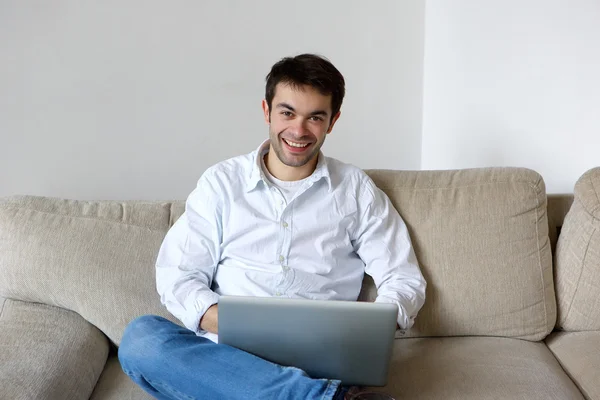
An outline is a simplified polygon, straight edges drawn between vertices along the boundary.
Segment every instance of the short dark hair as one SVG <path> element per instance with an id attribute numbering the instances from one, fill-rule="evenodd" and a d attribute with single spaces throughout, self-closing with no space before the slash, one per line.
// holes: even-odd
<path id="1" fill-rule="evenodd" d="M 319 91 L 322 95 L 331 95 L 331 104 L 332 112 L 331 119 L 338 113 L 341 107 L 345 93 L 345 81 L 343 76 L 333 64 L 328 60 L 321 56 L 313 54 L 303 54 L 293 57 L 287 57 L 282 59 L 274 65 L 269 73 L 266 77 L 266 90 L 265 97 L 270 111 L 272 108 L 272 101 L 274 97 L 277 84 L 284 83 L 299 87 L 304 85 L 308 85 Z"/>

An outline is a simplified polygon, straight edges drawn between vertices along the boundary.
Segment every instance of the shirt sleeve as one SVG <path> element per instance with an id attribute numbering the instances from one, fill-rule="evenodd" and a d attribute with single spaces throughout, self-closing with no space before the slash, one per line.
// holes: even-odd
<path id="1" fill-rule="evenodd" d="M 216 180 L 206 172 L 200 179 L 196 188 L 187 198 L 184 212 L 167 233 L 159 251 L 156 264 L 156 285 L 162 304 L 189 329 L 199 334 L 205 332 L 199 328 L 200 319 L 210 307 L 218 302 L 219 296 L 211 290 L 212 281 L 220 258 L 220 246 L 222 234 L 221 218 L 222 206 L 222 196 L 218 193 Z"/>
<path id="2" fill-rule="evenodd" d="M 410 239 L 407 227 L 387 196 L 367 177 L 363 183 L 358 200 L 358 208 L 360 219 L 355 237 L 355 248 L 358 255 L 365 264 L 365 272 L 372 277 L 377 288 L 377 296 L 375 302 L 395 303 L 400 307 L 397 322 L 401 329 L 409 329 L 414 324 L 414 320 L 425 301 L 426 282 L 419 267 Z"/>

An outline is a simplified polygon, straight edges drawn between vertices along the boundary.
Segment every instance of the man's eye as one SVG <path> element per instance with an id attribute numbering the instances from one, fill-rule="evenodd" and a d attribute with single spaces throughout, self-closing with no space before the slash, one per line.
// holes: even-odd
<path id="1" fill-rule="evenodd" d="M 322 118 L 317 116 L 314 116 L 310 118 L 314 121 L 322 121 Z"/>
<path id="2" fill-rule="evenodd" d="M 281 114 L 288 117 L 292 116 L 292 113 L 288 111 L 283 111 Z"/>

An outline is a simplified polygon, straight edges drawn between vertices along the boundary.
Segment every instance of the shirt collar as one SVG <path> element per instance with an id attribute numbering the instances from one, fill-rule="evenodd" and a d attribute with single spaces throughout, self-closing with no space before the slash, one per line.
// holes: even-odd
<path id="1" fill-rule="evenodd" d="M 252 191 L 262 181 L 265 185 L 269 186 L 270 184 L 263 172 L 261 162 L 262 158 L 269 152 L 270 144 L 270 140 L 266 139 L 251 155 L 252 161 L 252 165 L 250 173 L 247 180 L 246 192 Z M 327 159 L 320 150 L 319 152 L 317 164 L 314 172 L 311 174 L 310 179 L 311 184 L 313 184 L 321 179 L 325 179 L 328 184 L 328 189 L 331 193 L 332 187 L 330 172 L 328 166 Z"/>

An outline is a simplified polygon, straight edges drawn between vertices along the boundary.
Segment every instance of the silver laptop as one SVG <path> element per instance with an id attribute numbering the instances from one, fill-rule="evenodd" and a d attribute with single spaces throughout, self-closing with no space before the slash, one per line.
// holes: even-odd
<path id="1" fill-rule="evenodd" d="M 221 296 L 218 306 L 218 323 L 219 343 L 230 345 L 280 365 L 298 367 L 314 378 L 340 379 L 344 385 L 385 386 L 395 333 L 398 308 L 396 304 L 271 298 L 234 296 Z"/>

